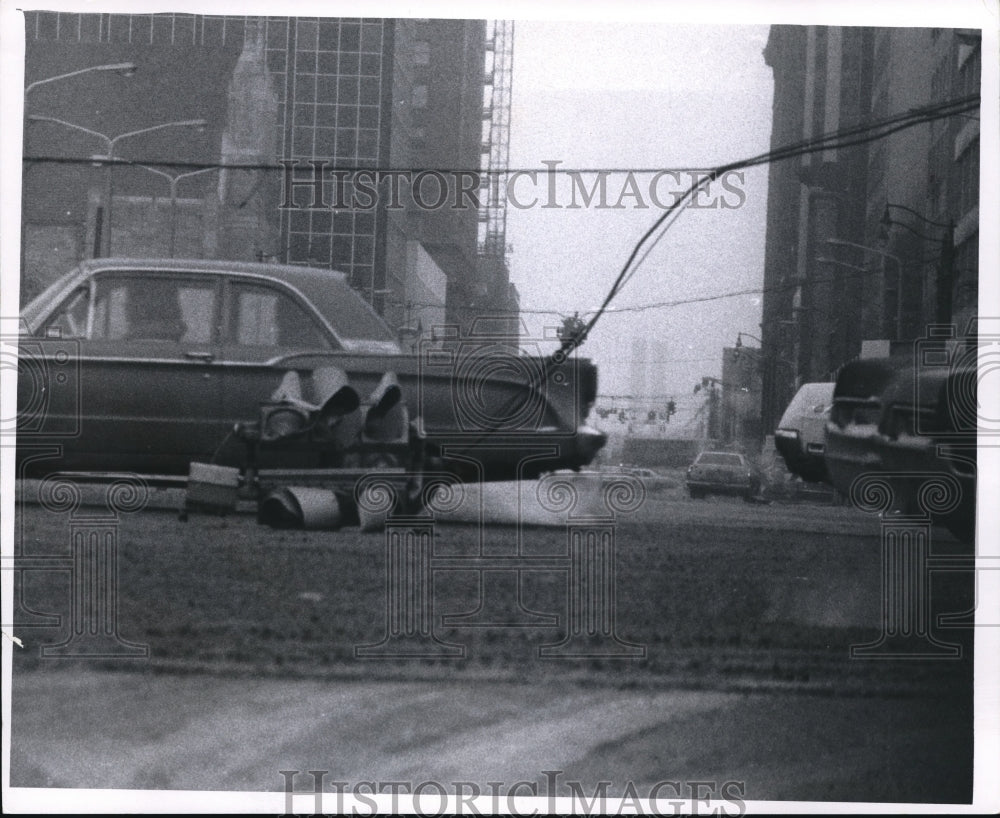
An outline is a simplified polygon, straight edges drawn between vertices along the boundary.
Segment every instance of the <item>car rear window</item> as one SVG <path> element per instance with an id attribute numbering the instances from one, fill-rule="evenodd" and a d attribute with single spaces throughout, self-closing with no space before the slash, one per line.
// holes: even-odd
<path id="1" fill-rule="evenodd" d="M 738 467 L 742 466 L 742 461 L 739 455 L 723 453 L 702 453 L 696 462 L 700 465 L 706 465 L 721 466 Z"/>
<path id="2" fill-rule="evenodd" d="M 231 286 L 227 340 L 243 346 L 280 347 L 314 349 L 332 349 L 331 345 L 309 313 L 286 293 L 269 286 L 243 282 L 234 282 Z"/>
<path id="3" fill-rule="evenodd" d="M 355 345 L 350 342 L 366 341 L 387 342 L 395 345 L 396 337 L 382 319 L 360 295 L 351 288 L 345 280 L 331 276 L 320 281 L 308 281 L 296 282 L 304 294 L 316 307 L 330 323 L 337 335 L 349 349 Z"/>

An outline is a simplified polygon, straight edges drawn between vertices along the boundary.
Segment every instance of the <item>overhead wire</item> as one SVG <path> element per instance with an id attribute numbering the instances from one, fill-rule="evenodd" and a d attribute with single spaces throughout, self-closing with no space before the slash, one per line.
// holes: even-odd
<path id="1" fill-rule="evenodd" d="M 794 291 L 802 283 L 797 280 L 764 287 L 756 287 L 677 299 L 617 307 L 612 310 L 611 314 L 634 313 L 657 309 L 665 309 L 692 304 L 711 302 L 728 298 Z M 881 267 L 871 267 L 841 273 L 835 276 L 822 277 L 816 276 L 809 279 L 809 284 L 834 284 L 881 273 Z M 562 318 L 569 317 L 564 307 L 559 308 L 520 308 L 517 313 L 558 316 Z M 444 303 L 414 301 L 391 301 L 387 303 L 400 307 L 445 309 Z M 936 262 L 938 257 L 925 257 L 914 262 L 914 266 Z M 595 309 L 577 314 L 585 316 L 595 314 Z"/>
<path id="2" fill-rule="evenodd" d="M 636 268 L 632 268 L 641 248 L 652 238 L 652 242 L 642 257 L 643 261 L 673 224 L 682 205 L 703 186 L 713 181 L 726 172 L 743 169 L 827 150 L 850 147 L 883 138 L 901 130 L 938 119 L 960 114 L 979 107 L 979 94 L 917 108 L 868 124 L 862 124 L 842 129 L 763 153 L 756 156 L 719 166 L 707 172 L 706 176 L 688 187 L 684 194 L 676 199 L 642 236 L 633 248 L 601 305 L 576 336 L 564 340 L 562 352 L 570 351 L 583 342 L 621 289 L 634 275 Z"/>
<path id="3" fill-rule="evenodd" d="M 543 382 L 548 378 L 550 367 L 561 365 L 574 350 L 581 345 L 626 282 L 632 277 L 628 272 L 646 242 L 655 235 L 654 245 L 661 240 L 666 231 L 658 232 L 663 225 L 670 226 L 676 221 L 670 217 L 681 209 L 682 204 L 704 184 L 713 181 L 723 173 L 826 150 L 851 146 L 877 140 L 898 131 L 920 124 L 953 115 L 957 111 L 972 110 L 980 104 L 978 95 L 973 96 L 921 108 L 867 125 L 859 125 L 763 153 L 757 156 L 720 166 L 709 172 L 705 178 L 692 185 L 655 221 L 634 246 L 603 302 L 588 321 L 583 323 L 580 330 L 567 335 L 558 350 L 546 359 L 540 376 Z M 490 437 L 492 432 L 486 430 L 466 447 L 471 448 Z M 503 416 L 520 399 L 514 395 L 500 411 Z M 532 389 L 541 386 L 532 382 Z"/>

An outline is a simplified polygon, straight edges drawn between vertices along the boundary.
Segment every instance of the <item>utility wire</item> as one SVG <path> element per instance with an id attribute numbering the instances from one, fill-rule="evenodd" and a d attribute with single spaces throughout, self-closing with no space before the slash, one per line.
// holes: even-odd
<path id="1" fill-rule="evenodd" d="M 751 157 L 706 170 L 702 178 L 688 187 L 645 232 L 633 248 L 600 306 L 578 332 L 569 334 L 563 339 L 561 348 L 547 359 L 542 378 L 547 379 L 549 367 L 563 363 L 571 352 L 582 344 L 622 288 L 633 276 L 636 270 L 675 222 L 683 206 L 702 187 L 714 181 L 725 173 L 824 151 L 852 147 L 881 139 L 902 130 L 939 119 L 963 114 L 979 107 L 979 94 L 912 109 L 906 112 L 868 124 L 861 124 L 788 145 Z M 233 165 L 209 163 L 165 162 L 160 164 L 188 168 L 229 167 L 233 169 L 258 170 L 287 170 L 281 164 Z M 668 305 L 716 300 L 742 294 L 758 294 L 765 290 L 755 289 L 742 292 L 679 300 Z M 92 163 L 92 158 L 83 159 L 55 157 L 25 157 L 25 162 Z M 351 170 L 361 172 L 379 171 L 372 167 L 358 167 Z M 139 164 L 138 160 L 111 162 L 111 164 Z M 569 169 L 549 168 L 549 172 L 573 172 Z M 467 172 L 481 174 L 488 172 L 478 168 Z M 159 164 L 154 161 L 144 160 L 140 164 Z M 485 439 L 491 435 L 485 431 L 480 440 Z M 453 168 L 443 172 L 457 173 Z M 511 401 L 520 400 L 516 395 Z"/>
<path id="2" fill-rule="evenodd" d="M 600 307 L 578 332 L 572 333 L 562 340 L 561 348 L 547 359 L 540 375 L 541 383 L 532 383 L 532 387 L 540 387 L 548 378 L 550 368 L 564 363 L 568 355 L 582 344 L 628 278 L 630 269 L 646 242 L 657 233 L 665 223 L 673 224 L 671 217 L 704 183 L 712 181 L 724 172 L 760 165 L 830 149 L 837 149 L 874 141 L 901 130 L 978 107 L 980 97 L 973 96 L 917 109 L 873 123 L 840 130 L 814 139 L 806 140 L 749 158 L 721 166 L 708 173 L 707 177 L 694 184 L 661 215 L 637 242 Z M 501 410 L 501 416 L 509 411 L 520 398 L 514 395 Z M 491 433 L 484 431 L 470 447 L 489 438 Z M 663 237 L 665 231 L 656 236 L 654 244 Z M 732 296 L 721 295 L 699 301 Z"/>
<path id="3" fill-rule="evenodd" d="M 758 287 L 699 296 L 620 307 L 613 309 L 611 315 L 641 312 L 649 310 L 671 308 L 690 304 L 710 302 L 736 297 L 793 291 L 804 282 L 796 280 L 766 287 Z M 860 270 L 852 270 L 828 277 L 811 277 L 804 283 L 813 284 L 834 284 L 877 274 L 882 274 L 883 270 L 877 266 Z M 518 314 L 533 314 L 558 316 L 562 318 L 569 317 L 564 308 L 555 309 L 533 308 L 523 308 L 518 310 Z M 445 309 L 445 305 L 440 303 L 413 301 L 402 302 L 391 301 L 392 306 Z M 913 261 L 913 267 L 938 261 L 937 255 Z M 596 309 L 579 314 L 586 316 L 596 314 Z"/>
<path id="4" fill-rule="evenodd" d="M 318 163 L 324 173 L 352 173 L 365 172 L 410 174 L 429 173 L 451 174 L 506 175 L 517 173 L 554 174 L 650 174 L 661 172 L 699 174 L 702 178 L 694 185 L 696 189 L 723 173 L 829 148 L 850 146 L 857 143 L 826 145 L 829 141 L 869 132 L 900 122 L 908 122 L 907 127 L 947 116 L 958 116 L 979 106 L 979 94 L 919 108 L 873 123 L 843 129 L 812 139 L 793 144 L 747 159 L 720 166 L 700 168 L 630 168 L 608 167 L 567 168 L 547 166 L 544 170 L 536 167 L 495 169 L 473 168 L 437 168 L 419 167 L 401 168 L 361 165 L 342 166 L 323 162 Z M 280 163 L 246 163 L 202 162 L 145 158 L 135 159 L 123 158 L 65 157 L 42 155 L 24 155 L 21 161 L 60 164 L 93 164 L 98 160 L 102 165 L 127 166 L 143 164 L 195 169 L 220 169 L 293 172 L 307 169 L 309 160 L 302 166 L 297 158 L 290 168 Z M 889 131 L 885 134 L 876 135 L 862 141 L 880 138 L 894 131 Z M 802 149 L 814 145 L 813 151 Z"/>
<path id="5" fill-rule="evenodd" d="M 612 301 L 635 272 L 632 267 L 642 247 L 652 238 L 652 242 L 640 261 L 645 259 L 676 219 L 671 218 L 700 187 L 718 178 L 723 173 L 828 150 L 855 146 L 880 139 L 904 129 L 979 108 L 979 95 L 966 97 L 915 109 L 876 122 L 842 129 L 718 167 L 708 172 L 704 178 L 695 183 L 662 214 L 637 242 L 600 307 L 578 334 L 564 340 L 562 352 L 569 352 L 584 341 Z"/>

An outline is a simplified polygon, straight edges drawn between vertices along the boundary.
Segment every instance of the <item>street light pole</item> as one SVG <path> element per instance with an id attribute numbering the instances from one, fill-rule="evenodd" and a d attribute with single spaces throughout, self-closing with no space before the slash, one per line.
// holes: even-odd
<path id="1" fill-rule="evenodd" d="M 88 67 L 59 75 L 35 81 L 26 86 L 24 93 L 26 95 L 36 88 L 40 86 L 87 73 L 96 72 L 114 71 L 120 73 L 124 76 L 130 76 L 136 72 L 137 66 L 131 62 L 118 63 L 101 65 Z"/>
<path id="2" fill-rule="evenodd" d="M 884 258 L 892 259 L 896 266 L 896 302 L 895 335 L 897 340 L 901 338 L 902 304 L 902 277 L 903 265 L 899 256 L 865 245 L 838 238 L 829 238 L 824 242 L 831 246 L 843 246 L 850 247 L 874 254 Z"/>
<path id="3" fill-rule="evenodd" d="M 169 249 L 171 258 L 175 257 L 175 246 L 177 214 L 176 210 L 177 200 L 177 186 L 182 179 L 218 170 L 218 168 L 205 168 L 175 175 L 158 169 L 143 165 L 138 165 L 143 169 L 168 179 L 170 187 L 170 230 Z"/>
<path id="4" fill-rule="evenodd" d="M 773 346 L 765 353 L 763 340 L 749 333 L 739 331 L 735 345 L 736 354 L 749 353 L 756 359 L 757 368 L 761 376 L 760 405 L 760 434 L 764 435 L 766 430 L 770 425 L 770 420 L 772 416 L 772 407 L 776 403 L 777 381 L 776 372 L 779 364 L 783 364 L 788 370 L 791 376 L 793 388 L 797 369 L 795 362 L 777 356 Z M 761 344 L 761 349 L 744 346 L 743 341 L 744 336 Z"/>
<path id="5" fill-rule="evenodd" d="M 914 216 L 923 222 L 930 225 L 944 228 L 948 228 L 950 225 L 946 223 L 937 222 L 927 218 L 912 208 L 900 204 L 890 203 L 886 203 L 885 209 L 881 221 L 882 224 L 887 226 L 890 224 L 902 224 L 901 222 L 897 222 L 892 219 L 890 213 L 890 209 L 897 209 L 908 213 Z"/>
<path id="6" fill-rule="evenodd" d="M 26 100 L 31 92 L 41 86 L 68 79 L 88 73 L 114 71 L 126 76 L 132 76 L 137 70 L 137 66 L 131 62 L 116 63 L 91 66 L 31 82 L 25 87 L 24 94 Z M 21 207 L 22 218 L 21 235 L 21 255 L 20 262 L 22 278 L 25 274 L 26 266 L 26 225 L 24 217 L 26 210 L 26 193 L 27 187 L 25 183 L 24 174 L 22 174 Z M 34 167 L 34 163 L 28 167 Z"/>
<path id="7" fill-rule="evenodd" d="M 955 225 L 953 220 L 946 223 L 931 220 L 909 207 L 893 203 L 887 203 L 880 223 L 886 232 L 891 225 L 901 226 L 919 238 L 936 243 L 941 244 L 937 274 L 936 312 L 935 319 L 940 324 L 948 323 L 951 319 L 952 305 L 952 292 L 954 280 L 954 235 Z M 890 209 L 898 209 L 910 214 L 925 224 L 945 229 L 941 239 L 925 235 L 904 222 L 895 220 L 891 217 Z"/>
<path id="8" fill-rule="evenodd" d="M 111 234 L 112 226 L 112 169 L 115 162 L 115 147 L 121 140 L 174 127 L 190 127 L 202 131 L 208 123 L 202 119 L 182 120 L 170 122 L 131 131 L 110 137 L 102 133 L 55 117 L 32 115 L 27 119 L 37 122 L 49 122 L 83 132 L 103 141 L 106 148 L 106 155 L 100 159 L 105 162 L 105 212 L 106 236 L 102 242 L 104 244 L 103 255 L 110 256 L 112 248 Z"/>

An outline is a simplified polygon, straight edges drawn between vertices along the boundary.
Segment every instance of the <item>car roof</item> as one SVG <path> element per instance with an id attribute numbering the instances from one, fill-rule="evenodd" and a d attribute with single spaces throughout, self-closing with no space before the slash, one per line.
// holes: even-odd
<path id="1" fill-rule="evenodd" d="M 301 265 L 206 259 L 150 258 L 105 257 L 83 260 L 26 305 L 21 314 L 27 327 L 35 328 L 40 312 L 45 310 L 52 301 L 64 297 L 67 292 L 96 272 L 174 272 L 224 276 L 246 275 L 273 279 L 298 290 L 312 305 L 341 342 L 345 340 L 330 323 L 330 315 L 336 314 L 333 304 L 340 303 L 345 295 L 344 291 L 330 293 L 331 283 L 335 282 L 342 287 L 349 287 L 347 275 L 340 271 Z M 361 310 L 378 324 L 378 343 L 394 342 L 391 330 L 365 300 L 352 292 L 356 309 Z"/>
<path id="2" fill-rule="evenodd" d="M 346 274 L 332 269 L 310 267 L 302 265 L 208 259 L 142 258 L 109 257 L 83 260 L 78 266 L 79 271 L 88 273 L 97 270 L 143 270 L 186 271 L 224 274 L 245 273 L 273 276 L 294 284 L 300 282 L 330 281 L 331 277 L 346 281 Z"/>

